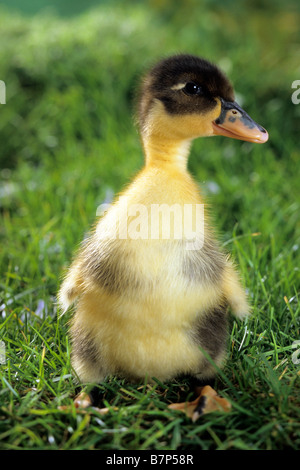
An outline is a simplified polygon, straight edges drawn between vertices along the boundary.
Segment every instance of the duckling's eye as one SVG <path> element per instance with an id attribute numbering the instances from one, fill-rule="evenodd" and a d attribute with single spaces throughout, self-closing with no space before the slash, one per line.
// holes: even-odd
<path id="1" fill-rule="evenodd" d="M 189 95 L 197 95 L 201 94 L 203 90 L 202 87 L 193 82 L 188 82 L 183 89 L 184 92 Z"/>

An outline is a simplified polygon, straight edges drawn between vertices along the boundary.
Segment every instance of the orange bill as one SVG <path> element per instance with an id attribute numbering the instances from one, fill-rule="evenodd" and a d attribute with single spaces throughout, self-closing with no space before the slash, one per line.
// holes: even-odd
<path id="1" fill-rule="evenodd" d="M 221 135 L 241 140 L 257 143 L 265 143 L 268 139 L 268 132 L 263 127 L 258 124 L 235 102 L 228 102 L 221 99 L 221 115 L 211 124 L 213 125 L 214 135 Z"/>

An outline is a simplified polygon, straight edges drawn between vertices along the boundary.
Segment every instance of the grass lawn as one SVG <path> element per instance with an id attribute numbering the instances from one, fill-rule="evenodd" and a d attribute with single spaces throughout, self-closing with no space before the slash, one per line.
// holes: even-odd
<path id="1" fill-rule="evenodd" d="M 6 83 L 6 105 L 0 105 L 0 264 L 1 268 L 0 335 L 3 356 L 0 368 L 0 449 L 52 449 L 161 450 L 194 451 L 201 449 L 279 450 L 300 448 L 300 344 L 299 293 L 300 240 L 299 141 L 300 105 L 291 103 L 292 81 L 300 79 L 299 56 L 299 31 L 300 13 L 295 3 L 269 2 L 229 1 L 226 7 L 220 2 L 210 0 L 181 2 L 174 9 L 170 0 L 162 2 L 107 2 L 96 9 L 68 19 L 44 14 L 27 17 L 1 9 L 0 42 L 0 79 Z M 70 363 L 70 346 L 67 333 L 70 313 L 58 318 L 55 301 L 62 274 L 69 263 L 73 252 L 93 223 L 98 206 L 122 188 L 143 164 L 142 150 L 133 117 L 135 90 L 141 73 L 157 59 L 176 52 L 195 53 L 219 64 L 234 83 L 238 101 L 270 134 L 270 141 L 262 146 L 220 137 L 198 140 L 193 145 L 189 167 L 205 193 L 223 244 L 237 261 L 253 307 L 253 314 L 246 324 L 232 320 L 227 363 L 219 375 L 217 387 L 221 395 L 232 401 L 232 410 L 229 414 L 211 413 L 192 423 L 183 413 L 169 410 L 167 404 L 188 399 L 188 385 L 185 381 L 132 385 L 112 376 L 102 385 L 103 405 L 110 410 L 105 416 L 93 409 L 78 414 L 72 404 L 76 386 Z"/>

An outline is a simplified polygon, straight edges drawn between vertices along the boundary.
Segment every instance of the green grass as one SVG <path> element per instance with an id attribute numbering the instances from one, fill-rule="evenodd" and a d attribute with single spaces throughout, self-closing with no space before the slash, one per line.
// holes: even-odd
<path id="1" fill-rule="evenodd" d="M 300 154 L 298 142 L 300 107 L 291 103 L 291 82 L 299 78 L 298 29 L 300 14 L 292 2 L 281 9 L 279 2 L 262 2 L 260 7 L 253 7 L 250 2 L 228 2 L 226 10 L 216 1 L 203 1 L 200 10 L 194 1 L 179 2 L 175 11 L 168 0 L 162 2 L 124 2 L 109 8 L 106 4 L 90 13 L 68 19 L 45 16 L 26 18 L 3 11 L 1 25 L 0 77 L 7 85 L 7 105 L 0 105 L 0 209 L 1 317 L 0 338 L 5 344 L 6 362 L 0 366 L 0 449 L 140 449 L 171 450 L 226 449 L 300 449 L 300 365 L 295 363 L 293 342 L 300 339 L 299 300 L 300 207 L 298 166 Z M 206 415 L 193 424 L 184 414 L 167 409 L 168 403 L 185 400 L 189 395 L 188 383 L 181 381 L 151 386 L 130 384 L 111 377 L 102 386 L 104 406 L 111 408 L 108 414 L 102 416 L 94 409 L 78 414 L 72 403 L 76 387 L 70 363 L 70 347 L 67 333 L 70 314 L 58 319 L 55 302 L 61 276 L 74 251 L 94 220 L 98 205 L 112 192 L 119 191 L 141 167 L 143 160 L 138 134 L 132 118 L 135 90 L 140 75 L 155 59 L 179 51 L 195 53 L 219 63 L 230 77 L 246 111 L 269 131 L 270 141 L 262 146 L 221 138 L 197 140 L 193 147 L 189 165 L 207 197 L 222 242 L 238 263 L 253 306 L 253 315 L 245 324 L 232 320 L 227 362 L 218 379 L 218 391 L 232 401 L 232 413 Z"/>

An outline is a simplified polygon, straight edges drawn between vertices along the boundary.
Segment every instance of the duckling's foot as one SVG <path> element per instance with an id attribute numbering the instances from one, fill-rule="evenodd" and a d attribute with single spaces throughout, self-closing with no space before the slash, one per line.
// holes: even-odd
<path id="1" fill-rule="evenodd" d="M 93 405 L 92 404 L 89 394 L 83 391 L 76 396 L 74 400 L 74 404 L 76 408 L 87 408 Z"/>
<path id="2" fill-rule="evenodd" d="M 200 416 L 214 411 L 229 412 L 231 408 L 231 403 L 227 399 L 220 397 L 217 393 L 210 385 L 207 385 L 203 387 L 197 387 L 197 391 L 198 397 L 193 401 L 174 404 L 169 405 L 169 408 L 181 411 L 185 413 L 194 423 Z"/>
<path id="3" fill-rule="evenodd" d="M 92 406 L 92 407 L 96 407 L 99 405 L 101 397 L 101 393 L 100 389 L 96 386 L 95 385 L 88 393 L 84 391 L 79 392 L 77 396 L 76 396 L 74 400 L 74 404 L 76 408 L 86 408 Z"/>
<path id="4" fill-rule="evenodd" d="M 99 388 L 95 385 L 88 393 L 85 391 L 77 391 L 77 394 L 74 400 L 72 405 L 66 405 L 58 406 L 58 409 L 62 411 L 67 412 L 73 411 L 75 406 L 77 413 L 82 414 L 88 413 L 94 411 L 103 415 L 109 413 L 110 409 L 106 407 L 104 408 L 99 408 L 98 406 L 101 400 L 101 395 L 100 397 L 101 392 Z M 115 407 L 112 409 L 116 410 L 119 409 Z"/>

